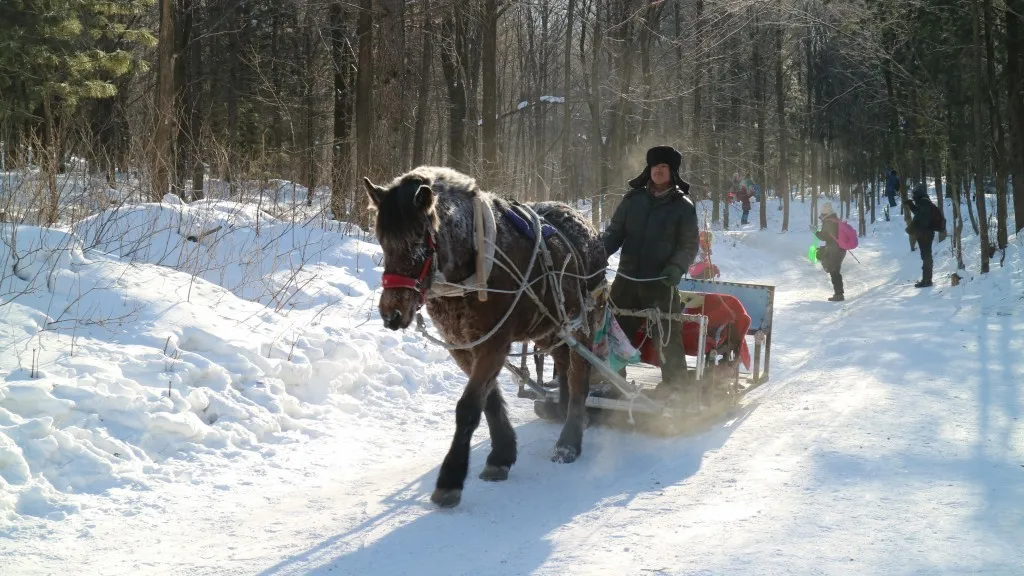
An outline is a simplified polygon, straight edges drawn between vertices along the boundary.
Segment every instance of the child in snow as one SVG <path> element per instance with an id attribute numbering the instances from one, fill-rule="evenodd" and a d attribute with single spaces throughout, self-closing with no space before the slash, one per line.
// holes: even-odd
<path id="1" fill-rule="evenodd" d="M 817 256 L 823 267 L 830 275 L 834 290 L 834 295 L 827 299 L 832 302 L 844 302 L 844 290 L 841 272 L 841 265 L 847 251 L 840 247 L 838 243 L 839 225 L 839 219 L 830 202 L 824 202 L 820 208 L 821 230 L 814 233 L 818 239 L 825 242 L 824 246 L 818 246 Z"/>

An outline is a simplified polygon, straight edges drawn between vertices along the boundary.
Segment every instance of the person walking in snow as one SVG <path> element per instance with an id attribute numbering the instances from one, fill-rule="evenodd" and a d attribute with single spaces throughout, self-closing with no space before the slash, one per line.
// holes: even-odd
<path id="1" fill-rule="evenodd" d="M 741 202 L 742 211 L 741 224 L 748 224 L 748 219 L 751 208 L 751 199 L 754 195 L 754 186 L 752 181 L 748 178 L 741 181 L 738 173 L 734 173 L 733 178 L 732 194 Z"/>
<path id="2" fill-rule="evenodd" d="M 914 285 L 918 288 L 932 287 L 933 268 L 932 247 L 936 231 L 940 233 L 940 241 L 944 239 L 945 225 L 941 213 L 929 197 L 925 183 L 918 183 L 912 191 L 912 198 L 906 202 L 908 209 L 914 214 L 906 232 L 915 239 L 919 248 L 922 264 L 922 276 L 920 281 Z"/>
<path id="3" fill-rule="evenodd" d="M 841 273 L 841 266 L 847 251 L 839 246 L 838 242 L 839 226 L 839 219 L 830 202 L 824 202 L 820 208 L 821 230 L 814 233 L 816 237 L 826 243 L 822 246 L 818 246 L 817 257 L 824 269 L 830 276 L 834 291 L 834 295 L 827 299 L 833 302 L 844 302 L 844 292 L 843 279 Z"/>
<path id="4" fill-rule="evenodd" d="M 891 220 L 890 214 L 891 208 L 897 207 L 896 196 L 900 186 L 900 181 L 894 169 L 890 168 L 886 168 L 885 175 L 885 195 L 888 201 L 888 205 L 883 205 L 883 214 L 887 222 Z"/>
<path id="5" fill-rule="evenodd" d="M 890 208 L 897 207 L 896 196 L 900 188 L 900 180 L 895 170 L 890 167 L 887 172 L 885 194 L 888 200 Z"/>
<path id="6" fill-rule="evenodd" d="M 699 229 L 695 206 L 688 194 L 690 185 L 678 175 L 683 156 L 671 146 L 656 146 L 646 152 L 647 166 L 641 174 L 629 182 L 630 190 L 622 199 L 602 237 L 608 257 L 621 248 L 618 273 L 610 289 L 611 299 L 619 309 L 641 309 L 655 307 L 665 312 L 681 313 L 681 303 L 677 285 L 697 256 Z M 668 330 L 667 345 L 661 350 L 665 361 L 661 367 L 663 381 L 656 393 L 671 392 L 682 387 L 686 380 L 687 370 L 680 323 L 661 322 L 661 330 Z M 641 318 L 623 316 L 615 318 L 628 336 L 633 337 L 642 322 Z"/>

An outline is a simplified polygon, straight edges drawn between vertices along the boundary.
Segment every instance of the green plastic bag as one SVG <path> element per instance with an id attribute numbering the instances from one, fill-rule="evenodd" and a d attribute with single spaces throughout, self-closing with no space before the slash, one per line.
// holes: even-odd
<path id="1" fill-rule="evenodd" d="M 818 247 L 816 242 L 809 247 L 808 251 L 807 256 L 811 263 L 814 264 L 818 263 L 818 259 L 817 254 Z"/>

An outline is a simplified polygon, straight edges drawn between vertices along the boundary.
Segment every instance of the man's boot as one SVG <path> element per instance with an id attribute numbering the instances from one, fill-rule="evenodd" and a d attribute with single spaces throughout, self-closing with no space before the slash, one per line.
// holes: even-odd
<path id="1" fill-rule="evenodd" d="M 685 353 L 682 343 L 681 331 L 677 323 L 671 321 L 670 326 L 671 334 L 668 342 L 663 350 L 664 362 L 661 367 L 662 380 L 655 389 L 654 394 L 657 398 L 665 399 L 678 396 L 689 387 L 689 375 Z"/>
<path id="2" fill-rule="evenodd" d="M 925 262 L 922 267 L 922 279 L 914 285 L 917 288 L 921 288 L 930 287 L 933 285 L 932 280 L 932 267 L 930 262 Z"/>

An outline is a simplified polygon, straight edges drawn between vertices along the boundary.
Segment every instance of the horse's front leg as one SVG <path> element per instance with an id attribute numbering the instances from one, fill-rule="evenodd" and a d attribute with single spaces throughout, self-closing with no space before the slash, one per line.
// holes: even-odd
<path id="1" fill-rule="evenodd" d="M 488 396 L 496 385 L 496 378 L 501 369 L 509 351 L 509 343 L 487 342 L 474 349 L 472 355 L 472 364 L 469 370 L 469 378 L 463 394 L 456 407 L 456 430 L 449 451 L 442 464 L 435 488 L 431 496 L 431 501 L 442 507 L 453 507 L 459 504 L 468 470 L 471 439 L 481 420 L 481 412 L 488 401 Z M 461 365 L 466 363 L 466 356 L 457 359 Z M 514 452 L 514 434 L 512 438 Z"/>
<path id="2" fill-rule="evenodd" d="M 556 444 L 552 460 L 561 463 L 572 463 L 582 452 L 582 440 L 587 421 L 587 415 L 585 403 L 589 392 L 590 374 L 591 366 L 585 358 L 573 350 L 569 355 L 568 380 L 568 399 L 565 422 L 559 438 Z M 581 345 L 589 346 L 590 338 L 579 340 Z"/>

